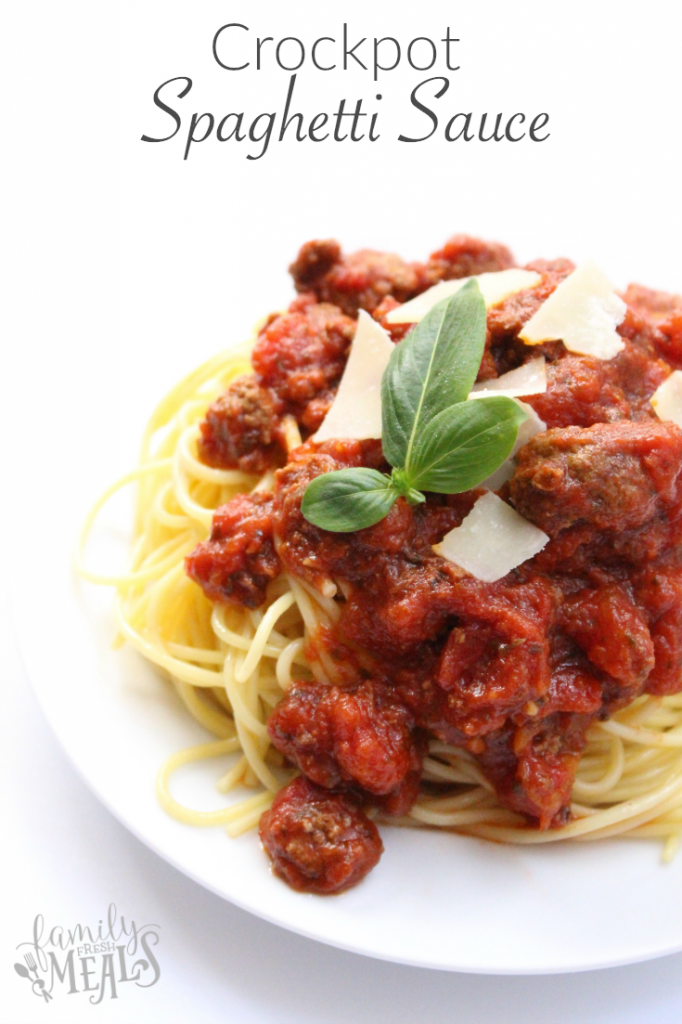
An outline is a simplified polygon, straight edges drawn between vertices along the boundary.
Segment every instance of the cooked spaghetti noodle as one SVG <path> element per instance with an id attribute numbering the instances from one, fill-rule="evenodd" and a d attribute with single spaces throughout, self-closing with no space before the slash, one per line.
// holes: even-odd
<path id="1" fill-rule="evenodd" d="M 158 771 L 157 794 L 164 809 L 179 820 L 197 826 L 223 825 L 233 837 L 255 826 L 275 794 L 294 774 L 270 743 L 265 721 L 295 680 L 335 681 L 335 666 L 319 637 L 340 615 L 332 586 L 325 595 L 292 576 L 282 575 L 268 585 L 266 605 L 255 610 L 212 604 L 184 571 L 184 559 L 209 533 L 214 510 L 240 492 L 271 489 L 273 476 L 211 468 L 197 459 L 198 426 L 211 402 L 238 376 L 250 370 L 248 347 L 212 358 L 177 385 L 157 407 L 145 432 L 139 466 L 112 486 L 95 505 L 85 524 L 78 554 L 79 571 L 87 580 L 114 586 L 120 637 L 169 677 L 190 714 L 217 739 L 172 755 Z M 592 724 L 573 788 L 572 819 L 562 828 L 542 831 L 529 827 L 523 816 L 501 807 L 491 785 L 469 753 L 433 739 L 425 761 L 422 792 L 409 814 L 393 824 L 435 827 L 506 842 L 532 844 L 566 840 L 590 840 L 618 835 L 665 840 L 664 859 L 672 858 L 682 837 L 682 696 L 641 697 L 607 721 Z M 86 568 L 83 551 L 99 510 L 114 492 L 131 482 L 138 486 L 135 544 L 129 570 L 120 576 L 101 575 Z M 180 805 L 170 793 L 170 776 L 186 764 L 206 758 L 226 759 L 216 789 L 224 794 L 251 789 L 255 794 L 212 812 L 198 811 Z M 294 419 L 285 426 L 289 449 L 301 442 Z"/>

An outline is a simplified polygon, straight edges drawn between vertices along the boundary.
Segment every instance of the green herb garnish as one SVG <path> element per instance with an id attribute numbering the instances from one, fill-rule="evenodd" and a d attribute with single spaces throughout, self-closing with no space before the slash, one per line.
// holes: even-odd
<path id="1" fill-rule="evenodd" d="M 382 378 L 382 447 L 385 458 L 393 468 L 390 476 L 368 468 L 348 468 L 318 476 L 307 486 L 302 503 L 303 516 L 314 525 L 333 532 L 349 532 L 370 526 L 384 518 L 400 495 L 413 505 L 425 500 L 423 491 L 452 494 L 472 489 L 494 472 L 510 456 L 519 426 L 527 417 L 517 402 L 503 396 L 466 401 L 478 373 L 484 349 L 486 326 L 486 306 L 476 281 L 470 281 L 450 298 L 437 304 L 395 349 Z"/>

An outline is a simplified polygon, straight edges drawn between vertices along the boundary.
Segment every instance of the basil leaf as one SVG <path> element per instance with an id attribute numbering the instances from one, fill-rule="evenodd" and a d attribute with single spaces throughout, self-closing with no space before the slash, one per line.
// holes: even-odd
<path id="1" fill-rule="evenodd" d="M 498 396 L 463 402 L 444 410 L 431 420 L 413 446 L 410 482 L 412 486 L 421 490 L 452 494 L 462 492 L 478 485 L 497 469 L 510 454 L 517 436 L 518 427 L 527 417 L 520 405 L 508 397 Z"/>
<path id="2" fill-rule="evenodd" d="M 386 516 L 399 496 L 389 477 L 375 470 L 364 468 L 347 468 L 318 476 L 312 480 L 305 492 L 302 503 L 302 513 L 309 522 L 323 529 L 335 532 L 350 532 L 374 525 Z"/>
<path id="3" fill-rule="evenodd" d="M 478 373 L 485 344 L 486 318 L 485 304 L 476 280 L 471 281 L 453 296 L 437 304 L 393 351 L 382 379 L 382 443 L 384 455 L 393 467 L 404 469 L 410 479 L 413 471 L 413 454 L 416 440 L 433 418 L 456 403 L 466 399 Z"/>

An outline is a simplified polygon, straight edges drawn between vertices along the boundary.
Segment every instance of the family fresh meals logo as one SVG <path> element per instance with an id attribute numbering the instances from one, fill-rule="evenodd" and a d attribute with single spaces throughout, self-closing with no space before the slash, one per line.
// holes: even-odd
<path id="1" fill-rule="evenodd" d="M 97 928 L 79 924 L 67 929 L 57 924 L 49 930 L 42 915 L 35 917 L 32 937 L 16 946 L 21 958 L 14 965 L 15 972 L 29 984 L 33 995 L 49 1004 L 56 995 L 89 994 L 89 1002 L 96 1006 L 106 998 L 117 999 L 123 988 L 131 983 L 136 987 L 149 988 L 157 983 L 161 973 L 155 950 L 159 942 L 159 926 L 155 924 L 138 924 L 119 915 L 113 902 L 108 909 L 106 920 L 99 920 Z"/>

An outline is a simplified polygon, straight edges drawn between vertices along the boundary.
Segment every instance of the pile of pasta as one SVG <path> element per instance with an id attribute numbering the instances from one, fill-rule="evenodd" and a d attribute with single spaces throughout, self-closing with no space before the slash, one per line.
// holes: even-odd
<path id="1" fill-rule="evenodd" d="M 250 371 L 249 344 L 214 357 L 188 375 L 158 404 L 145 431 L 138 467 L 111 486 L 93 507 L 84 526 L 77 558 L 80 574 L 89 581 L 115 587 L 119 645 L 126 641 L 169 679 L 190 714 L 217 739 L 174 753 L 159 769 L 156 794 L 165 810 L 180 821 L 197 826 L 224 826 L 232 837 L 255 827 L 277 792 L 295 774 L 269 742 L 266 725 L 268 715 L 296 679 L 334 680 L 334 665 L 316 640 L 321 627 L 329 627 L 340 615 L 337 603 L 300 581 L 284 574 L 270 585 L 265 606 L 252 610 L 211 604 L 184 571 L 184 558 L 209 535 L 214 510 L 241 492 L 273 489 L 272 473 L 258 477 L 236 470 L 219 470 L 204 465 L 197 457 L 198 428 L 207 408 L 235 378 Z M 644 696 L 607 721 L 592 725 L 573 789 L 572 820 L 562 828 L 541 832 L 529 826 L 522 817 L 499 806 L 492 787 L 468 753 L 433 739 L 425 762 L 424 781 L 441 785 L 426 786 L 408 817 L 390 820 L 393 825 L 440 828 L 503 842 L 530 844 L 621 836 L 663 839 L 665 860 L 672 859 L 682 838 L 682 698 L 681 694 L 662 698 Z M 129 570 L 119 576 L 100 575 L 87 567 L 84 556 L 88 537 L 100 511 L 115 491 L 132 483 L 138 487 L 135 539 Z M 184 765 L 209 757 L 226 765 L 216 771 L 218 792 L 231 795 L 223 807 L 209 812 L 180 805 L 170 791 L 170 776 Z M 301 441 L 293 421 L 287 437 L 290 449 Z"/>

